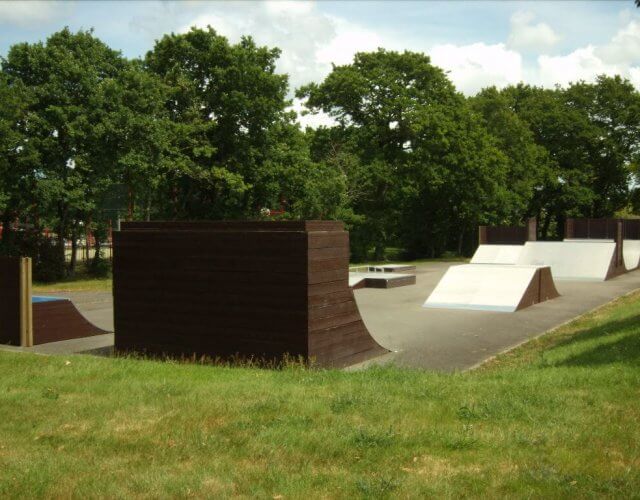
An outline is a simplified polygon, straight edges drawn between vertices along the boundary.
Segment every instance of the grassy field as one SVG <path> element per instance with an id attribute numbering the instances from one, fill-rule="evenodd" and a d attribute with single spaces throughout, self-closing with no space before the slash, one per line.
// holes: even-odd
<path id="1" fill-rule="evenodd" d="M 53 357 L 0 352 L 0 497 L 256 497 L 260 498 L 509 497 L 640 497 L 640 293 L 635 293 L 498 358 L 473 372 L 447 375 L 394 368 L 378 368 L 357 372 L 312 370 L 294 366 L 276 371 L 83 356 Z"/>
<path id="2" fill-rule="evenodd" d="M 91 276 L 88 271 L 85 263 L 79 263 L 76 272 L 74 276 L 61 281 L 50 283 L 33 282 L 33 292 L 37 294 L 39 292 L 58 292 L 95 291 L 112 291 L 112 281 L 111 277 L 97 278 Z"/>

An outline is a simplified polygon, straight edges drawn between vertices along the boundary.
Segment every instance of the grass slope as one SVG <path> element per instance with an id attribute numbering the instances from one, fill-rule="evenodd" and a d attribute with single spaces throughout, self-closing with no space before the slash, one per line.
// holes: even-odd
<path id="1" fill-rule="evenodd" d="M 276 371 L 81 356 L 61 357 L 0 353 L 0 497 L 174 497 L 342 498 L 499 496 L 504 497 L 638 497 L 640 490 L 640 293 L 633 294 L 499 358 L 473 372 L 449 375 L 394 368 L 375 368 L 360 372 L 308 370 L 298 366 Z"/>

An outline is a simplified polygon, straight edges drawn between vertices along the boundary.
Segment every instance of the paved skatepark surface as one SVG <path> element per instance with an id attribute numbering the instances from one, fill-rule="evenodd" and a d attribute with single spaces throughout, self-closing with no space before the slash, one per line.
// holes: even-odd
<path id="1" fill-rule="evenodd" d="M 556 281 L 556 286 L 561 297 L 538 304 L 514 313 L 463 310 L 427 309 L 421 306 L 452 263 L 438 262 L 417 265 L 417 285 L 385 290 L 363 289 L 354 292 L 363 319 L 373 337 L 386 348 L 396 352 L 383 356 L 378 362 L 392 362 L 401 366 L 417 367 L 441 371 L 452 371 L 468 369 L 496 354 L 519 344 L 590 310 L 640 287 L 640 271 L 634 271 L 607 281 L 598 282 L 580 281 Z"/>
<path id="2" fill-rule="evenodd" d="M 464 310 L 426 309 L 421 306 L 450 266 L 460 264 L 458 261 L 417 264 L 417 285 L 388 289 L 361 289 L 354 292 L 361 314 L 370 332 L 379 343 L 393 352 L 373 361 L 377 363 L 392 362 L 398 365 L 442 371 L 452 371 L 470 368 L 494 355 L 534 337 L 575 317 L 640 287 L 640 269 L 603 282 L 569 281 L 557 281 L 556 285 L 561 297 L 512 313 Z M 112 301 L 111 292 L 73 292 L 44 294 L 70 298 L 87 319 L 103 329 L 113 331 Z M 8 348 L 46 353 L 68 354 L 96 349 L 105 353 L 113 343 L 113 334 L 99 336 L 47 344 L 30 348 Z"/>

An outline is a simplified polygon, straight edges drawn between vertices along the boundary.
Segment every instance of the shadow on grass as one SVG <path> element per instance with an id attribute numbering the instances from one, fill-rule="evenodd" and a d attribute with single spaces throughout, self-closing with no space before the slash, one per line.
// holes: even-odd
<path id="1" fill-rule="evenodd" d="M 598 342 L 593 348 L 567 357 L 559 361 L 550 363 L 556 366 L 590 366 L 617 363 L 623 363 L 635 365 L 640 365 L 640 315 L 635 315 L 623 319 L 606 323 L 582 330 L 571 337 L 556 344 L 549 352 L 553 353 L 559 350 L 582 344 L 591 341 Z M 608 341 L 608 337 L 624 335 L 614 341 Z"/>

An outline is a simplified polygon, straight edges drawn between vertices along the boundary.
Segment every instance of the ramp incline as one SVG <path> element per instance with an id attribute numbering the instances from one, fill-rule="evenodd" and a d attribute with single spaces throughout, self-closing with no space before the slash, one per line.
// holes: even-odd
<path id="1" fill-rule="evenodd" d="M 543 301 L 559 296 L 554 284 L 549 267 L 488 264 L 467 264 L 450 267 L 424 304 L 425 308 L 439 308 L 464 309 L 504 312 L 513 312 Z"/>
<path id="2" fill-rule="evenodd" d="M 510 245 L 488 244 L 481 244 L 477 249 L 471 260 L 471 264 L 516 264 L 517 261 L 523 249 L 523 245 Z"/>
<path id="3" fill-rule="evenodd" d="M 559 242 L 546 242 L 538 241 L 526 243 L 518 260 L 517 265 L 534 265 L 551 267 L 554 279 L 567 280 L 591 280 L 602 281 L 612 277 L 624 270 L 619 268 L 625 266 L 616 266 L 616 244 L 612 241 L 598 241 L 571 240 Z"/>

